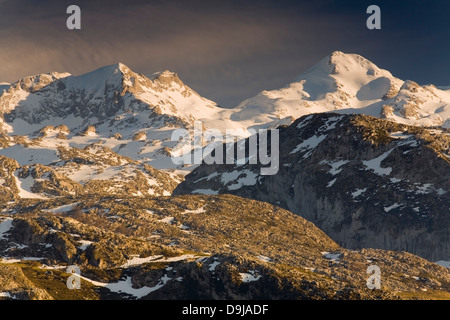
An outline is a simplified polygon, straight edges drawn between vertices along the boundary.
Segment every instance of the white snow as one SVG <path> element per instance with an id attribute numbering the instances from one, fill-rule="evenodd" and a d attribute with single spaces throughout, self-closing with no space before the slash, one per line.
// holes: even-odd
<path id="1" fill-rule="evenodd" d="M 341 257 L 341 253 L 335 253 L 325 252 L 321 252 L 323 257 L 326 259 L 331 260 L 336 262 L 339 261 L 340 257 Z"/>
<path id="2" fill-rule="evenodd" d="M 392 149 L 382 154 L 376 158 L 370 160 L 362 161 L 363 163 L 367 168 L 368 169 L 373 170 L 375 174 L 382 175 L 389 175 L 393 169 L 389 167 L 387 168 L 382 168 L 381 166 L 381 162 L 395 149 Z"/>
<path id="3" fill-rule="evenodd" d="M 255 273 L 258 271 L 253 270 L 249 270 L 249 272 L 247 273 L 239 273 L 241 277 L 242 281 L 242 282 L 247 283 L 259 280 L 262 276 L 260 275 L 255 276 Z"/>
<path id="4" fill-rule="evenodd" d="M 252 172 L 254 171 L 248 170 L 244 170 L 242 171 L 234 171 L 230 173 L 227 172 L 227 173 L 222 174 L 222 182 L 223 181 L 230 181 L 230 177 L 231 177 L 237 172 L 239 177 L 233 184 L 227 186 L 228 190 L 236 190 L 241 188 L 244 186 L 251 186 L 256 184 L 259 176 L 259 174 Z M 227 174 L 227 176 L 224 180 L 223 175 Z M 243 177 L 241 176 L 244 175 Z"/>
<path id="5" fill-rule="evenodd" d="M 352 197 L 355 198 L 356 198 L 367 191 L 367 188 L 363 188 L 365 189 L 357 189 L 352 193 Z"/>
<path id="6" fill-rule="evenodd" d="M 318 135 L 313 135 L 313 136 L 305 140 L 301 143 L 297 145 L 295 149 L 290 152 L 290 154 L 294 154 L 302 150 L 307 151 L 303 157 L 304 158 L 308 158 L 311 154 L 313 149 L 317 147 L 327 136 L 328 135 L 322 135 L 316 136 Z"/>
<path id="7" fill-rule="evenodd" d="M 437 264 L 438 264 L 447 268 L 450 268 L 450 261 L 440 260 L 435 262 Z"/>
<path id="8" fill-rule="evenodd" d="M 215 261 L 213 262 L 209 265 L 209 269 L 207 270 L 211 271 L 215 271 L 215 269 L 219 264 L 220 266 L 220 262 L 219 261 Z"/>
<path id="9" fill-rule="evenodd" d="M 134 257 L 126 262 L 126 263 L 120 266 L 120 267 L 125 268 L 137 265 L 139 265 L 150 262 L 154 262 L 154 261 L 163 257 L 162 255 L 152 255 L 154 256 L 145 257 L 147 258 Z"/>
<path id="10" fill-rule="evenodd" d="M 21 259 L 9 258 L 2 257 L 4 258 L 0 258 L 0 262 L 2 263 L 9 264 L 14 263 L 18 263 L 22 261 Z"/>
<path id="11" fill-rule="evenodd" d="M 14 177 L 16 182 L 16 185 L 19 191 L 19 197 L 24 198 L 32 198 L 43 199 L 47 199 L 47 197 L 42 196 L 38 194 L 31 192 L 31 188 L 34 184 L 34 180 L 31 175 L 24 179 L 21 179 L 16 176 L 16 174 L 13 174 Z"/>
<path id="12" fill-rule="evenodd" d="M 165 223 L 172 225 L 174 221 L 174 217 L 169 217 L 171 216 L 167 217 L 166 217 L 157 221 Z"/>
<path id="13" fill-rule="evenodd" d="M 197 194 L 214 195 L 218 195 L 219 191 L 215 191 L 211 189 L 197 189 L 192 191 L 192 194 Z"/>
<path id="14" fill-rule="evenodd" d="M 327 185 L 327 187 L 331 187 L 337 180 L 337 178 L 334 179 L 330 181 L 329 182 Z"/>
<path id="15" fill-rule="evenodd" d="M 267 262 L 271 262 L 272 260 L 271 258 L 263 255 L 258 255 L 257 258 L 262 261 Z"/>
<path id="16" fill-rule="evenodd" d="M 6 233 L 10 231 L 11 230 L 13 226 L 12 225 L 13 219 L 11 218 L 5 218 L 0 224 L 0 240 L 2 239 L 6 239 Z"/>
<path id="17" fill-rule="evenodd" d="M 408 86 L 410 82 L 404 87 L 405 82 L 393 76 L 389 71 L 381 69 L 370 61 L 356 54 L 347 54 L 336 51 L 321 60 L 314 66 L 281 89 L 260 92 L 257 96 L 243 101 L 232 115 L 232 119 L 241 120 L 245 119 L 261 123 L 273 123 L 276 118 L 280 122 L 287 116 L 298 118 L 307 114 L 325 112 L 333 112 L 343 114 L 365 114 L 379 117 L 384 104 L 393 107 L 393 113 L 387 115 L 389 120 L 412 125 L 443 126 L 450 126 L 449 117 L 450 119 L 450 92 L 433 86 L 419 86 L 410 90 Z M 401 114 L 406 104 L 414 106 L 418 117 L 407 117 Z M 390 91 L 396 95 L 386 100 L 386 95 Z M 303 127 L 303 121 L 298 127 Z"/>
<path id="18" fill-rule="evenodd" d="M 203 206 L 202 208 L 191 210 L 183 210 L 185 211 L 181 213 L 182 215 L 189 214 L 197 214 L 206 212 L 205 208 Z"/>
<path id="19" fill-rule="evenodd" d="M 14 295 L 13 297 L 9 292 L 0 292 L 0 297 L 2 298 L 6 298 L 15 299 Z"/>
<path id="20" fill-rule="evenodd" d="M 427 194 L 432 192 L 433 190 L 433 184 L 428 183 L 426 184 L 420 185 L 416 185 L 416 194 Z"/>
<path id="21" fill-rule="evenodd" d="M 134 288 L 132 282 L 132 278 L 128 276 L 123 280 L 113 283 L 104 283 L 92 280 L 83 276 L 79 277 L 91 283 L 96 286 L 103 287 L 108 289 L 112 292 L 128 294 L 133 296 L 139 299 L 161 288 L 171 279 L 165 274 L 160 280 L 156 286 L 150 287 L 145 286 L 140 288 Z"/>
<path id="22" fill-rule="evenodd" d="M 351 161 L 345 160 L 340 160 L 332 162 L 331 162 L 324 160 L 319 163 L 320 164 L 326 164 L 332 167 L 331 168 L 329 171 L 330 174 L 335 175 L 339 173 L 343 170 L 343 166 Z"/>
<path id="23" fill-rule="evenodd" d="M 70 211 L 74 209 L 79 203 L 80 202 L 76 202 L 76 203 L 69 204 L 60 206 L 52 209 L 50 209 L 47 211 L 54 213 L 65 213 Z"/>
<path id="24" fill-rule="evenodd" d="M 390 134 L 390 138 L 391 137 L 395 139 L 408 139 L 414 137 L 414 135 L 403 133 L 405 132 L 394 132 Z"/>
<path id="25" fill-rule="evenodd" d="M 205 177 L 203 177 L 193 182 L 196 183 L 197 183 L 204 180 L 210 181 L 212 179 L 220 175 L 218 172 L 213 172 L 213 173 Z"/>
<path id="26" fill-rule="evenodd" d="M 81 244 L 78 248 L 83 251 L 84 251 L 93 243 L 92 241 L 84 240 L 78 240 L 79 244 L 80 242 Z"/>
<path id="27" fill-rule="evenodd" d="M 192 254 L 184 254 L 184 255 L 173 257 L 165 258 L 164 259 L 162 255 L 157 255 L 151 256 L 144 258 L 134 257 L 126 262 L 126 263 L 120 266 L 121 268 L 125 268 L 146 263 L 167 262 L 165 263 L 171 262 L 184 261 L 182 260 L 193 259 L 198 258 L 199 256 Z"/>
<path id="28" fill-rule="evenodd" d="M 384 207 L 384 211 L 387 212 L 388 212 L 401 206 L 402 205 L 398 203 L 394 203 L 394 204 L 388 207 Z"/>
<path id="29" fill-rule="evenodd" d="M 0 261 L 3 263 L 8 263 L 6 264 L 14 263 L 18 263 L 24 261 L 39 261 L 44 259 L 46 258 L 40 257 L 24 257 L 19 259 L 11 258 L 2 258 Z"/>

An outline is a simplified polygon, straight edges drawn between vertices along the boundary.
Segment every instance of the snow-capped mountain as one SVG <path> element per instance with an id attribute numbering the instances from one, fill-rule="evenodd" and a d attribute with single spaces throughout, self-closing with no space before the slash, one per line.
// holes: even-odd
<path id="1" fill-rule="evenodd" d="M 189 169 L 177 167 L 171 160 L 171 148 L 177 143 L 170 140 L 173 129 L 191 129 L 195 120 L 201 120 L 205 126 L 219 126 L 223 129 L 229 125 L 230 120 L 221 119 L 221 109 L 216 103 L 202 97 L 182 82 L 175 73 L 168 71 L 156 73 L 149 77 L 135 73 L 123 64 L 107 66 L 80 76 L 54 72 L 24 78 L 4 88 L 0 98 L 0 140 L 1 144 L 0 155 L 17 161 L 18 166 L 42 165 L 62 176 L 70 180 L 70 185 L 82 184 L 85 188 L 80 193 L 97 190 L 112 192 L 122 192 L 124 188 L 137 195 L 169 195 L 184 172 L 170 169 Z M 49 189 L 36 187 L 41 176 L 20 175 L 18 170 L 14 175 L 17 186 L 13 188 L 20 197 L 31 197 L 33 191 L 41 190 L 39 197 L 47 197 Z M 169 169 L 169 173 L 151 167 Z M 101 181 L 104 187 L 99 187 L 95 181 Z M 28 178 L 26 184 L 19 179 Z M 21 171 L 30 172 L 27 167 Z M 75 193 L 78 187 L 69 192 Z"/>
<path id="2" fill-rule="evenodd" d="M 346 54 L 336 50 L 285 87 L 278 90 L 263 91 L 256 96 L 240 103 L 232 116 L 232 120 L 243 121 L 257 121 L 263 123 L 271 122 L 275 119 L 297 118 L 307 114 L 323 112 L 333 112 L 345 114 L 364 114 L 388 119 L 396 122 L 413 125 L 450 127 L 450 92 L 444 88 L 439 89 L 432 85 L 421 86 L 410 80 L 404 81 L 393 76 L 389 71 L 381 69 L 368 60 L 357 54 Z"/>
<path id="3" fill-rule="evenodd" d="M 72 186 L 80 184 L 88 189 L 74 188 L 83 193 L 100 180 L 105 187 L 99 190 L 120 193 L 126 182 L 135 181 L 127 189 L 133 194 L 168 195 L 185 174 L 189 173 L 196 165 L 175 164 L 170 157 L 179 143 L 171 139 L 175 129 L 192 129 L 196 120 L 202 121 L 202 129 L 217 129 L 224 133 L 228 129 L 239 129 L 244 137 L 249 134 L 246 129 L 271 128 L 292 123 L 295 119 L 306 114 L 327 112 L 368 114 L 397 122 L 416 125 L 449 127 L 450 121 L 450 89 L 431 86 L 420 86 L 413 82 L 400 80 L 361 56 L 335 51 L 281 90 L 264 91 L 234 108 L 222 108 L 216 103 L 201 96 L 182 82 L 175 73 L 168 71 L 159 72 L 147 77 L 137 73 L 121 63 L 104 67 L 79 76 L 55 72 L 26 77 L 12 84 L 0 83 L 0 155 L 16 161 L 21 171 L 15 172 L 13 182 L 17 181 L 16 195 L 28 196 L 38 189 L 43 192 L 40 196 L 45 197 L 50 189 L 38 187 L 40 176 L 36 178 L 19 172 L 34 172 L 30 166 L 43 165 L 60 175 L 59 180 L 69 179 Z M 27 182 L 20 182 L 24 176 Z"/>
<path id="4" fill-rule="evenodd" d="M 450 270 L 410 254 L 416 254 L 447 267 L 450 259 L 450 169 L 449 88 L 418 85 L 411 81 L 403 81 L 358 55 L 334 52 L 283 89 L 263 92 L 233 108 L 223 108 L 189 88 L 173 72 L 165 71 L 146 76 L 136 73 L 121 63 L 101 68 L 80 76 L 54 72 L 27 77 L 11 84 L 0 83 L 0 298 L 23 299 L 204 299 L 339 299 L 436 298 L 449 297 Z M 268 151 L 272 159 L 277 150 L 276 175 L 262 175 L 263 164 L 241 163 L 188 165 L 174 163 L 171 159 L 179 142 L 171 139 L 176 129 L 199 129 L 197 120 L 202 122 L 202 129 L 216 129 L 224 135 L 228 129 L 239 129 L 241 136 L 249 136 L 249 128 L 279 128 L 266 145 L 259 140 L 256 149 Z M 367 267 L 374 262 L 384 271 L 381 290 L 369 290 L 363 285 L 368 277 Z M 83 290 L 66 290 L 68 265 L 79 266 L 83 276 Z M 204 148 L 209 141 L 204 140 L 187 148 Z M 233 150 L 241 150 L 243 140 L 235 143 Z M 280 138 L 275 150 L 273 136 Z M 231 150 L 226 143 L 222 150 Z"/>
<path id="5" fill-rule="evenodd" d="M 12 133 L 23 134 L 29 134 L 34 129 L 60 121 L 71 130 L 80 130 L 89 125 L 94 125 L 111 117 L 124 113 L 131 114 L 151 111 L 154 116 L 163 115 L 173 121 L 179 121 L 190 123 L 194 120 L 213 120 L 222 109 L 214 102 L 200 96 L 180 80 L 176 74 L 166 70 L 148 77 L 134 72 L 124 65 L 120 63 L 116 65 L 107 66 L 80 76 L 72 76 L 67 73 L 56 73 L 42 74 L 24 78 L 10 85 L 0 97 L 0 112 L 8 123 Z M 27 128 L 16 128 L 15 122 L 27 121 Z"/>

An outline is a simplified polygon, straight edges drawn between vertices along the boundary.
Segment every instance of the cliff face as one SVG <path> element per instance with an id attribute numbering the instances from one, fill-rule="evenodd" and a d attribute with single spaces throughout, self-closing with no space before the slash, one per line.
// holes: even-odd
<path id="1" fill-rule="evenodd" d="M 450 273 L 448 269 L 408 253 L 373 249 L 349 250 L 342 248 L 309 221 L 271 204 L 229 195 L 212 196 L 194 195 L 158 198 L 122 197 L 124 198 L 92 196 L 81 197 L 62 197 L 50 200 L 21 200 L 15 203 L 2 204 L 0 219 L 0 287 L 1 297 L 17 299 L 375 299 L 448 298 L 450 287 Z M 71 274 L 65 273 L 69 265 L 79 266 L 82 277 L 80 290 L 69 290 L 65 284 Z M 367 267 L 377 265 L 381 271 L 381 288 L 373 291 L 367 288 Z"/>
<path id="2" fill-rule="evenodd" d="M 259 165 L 200 165 L 175 190 L 174 194 L 194 193 L 229 193 L 269 202 L 291 211 L 313 222 L 341 245 L 348 248 L 361 248 L 366 247 L 408 251 L 434 261 L 450 259 L 449 233 L 450 229 L 450 163 L 449 158 L 450 140 L 449 131 L 407 126 L 368 116 L 355 115 L 316 114 L 300 118 L 290 126 L 280 128 L 280 164 L 278 173 L 271 176 L 261 176 Z"/>

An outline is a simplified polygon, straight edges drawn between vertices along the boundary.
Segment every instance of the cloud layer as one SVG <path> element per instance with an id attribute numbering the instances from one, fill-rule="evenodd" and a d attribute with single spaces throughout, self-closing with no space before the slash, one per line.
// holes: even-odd
<path id="1" fill-rule="evenodd" d="M 231 106 L 261 90 L 283 86 L 333 50 L 362 54 L 384 68 L 390 69 L 398 76 L 407 75 L 407 68 L 398 63 L 409 58 L 411 63 L 431 56 L 423 49 L 423 42 L 430 47 L 444 42 L 434 30 L 446 31 L 446 23 L 442 26 L 431 25 L 436 38 L 429 34 L 408 34 L 408 29 L 401 22 L 391 17 L 389 13 L 400 8 L 393 7 L 385 15 L 382 6 L 383 20 L 383 29 L 377 33 L 366 30 L 365 23 L 367 6 L 362 0 L 358 6 L 340 6 L 334 1 L 303 2 L 295 1 L 233 1 L 117 1 L 75 1 L 82 9 L 82 30 L 67 30 L 66 25 L 66 9 L 72 2 L 56 0 L 0 0 L 0 81 L 13 82 L 24 76 L 51 71 L 65 71 L 75 74 L 84 73 L 104 65 L 122 62 L 137 72 L 148 74 L 165 69 L 177 72 L 183 81 L 201 94 L 222 104 Z M 422 67 L 408 78 L 417 75 L 430 82 L 441 83 L 439 70 L 432 71 Z M 432 61 L 439 61 L 440 54 L 436 52 Z M 392 52 L 389 48 L 406 52 Z M 416 29 L 412 26 L 409 31 L 414 33 Z"/>

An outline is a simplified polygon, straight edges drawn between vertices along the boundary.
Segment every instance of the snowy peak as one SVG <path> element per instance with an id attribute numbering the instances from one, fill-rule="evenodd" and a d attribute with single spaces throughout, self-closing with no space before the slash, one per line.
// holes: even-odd
<path id="1" fill-rule="evenodd" d="M 111 87 L 115 90 L 122 89 L 124 86 L 124 82 L 129 79 L 138 76 L 125 65 L 121 63 L 118 63 L 100 68 L 85 74 L 78 76 L 68 77 L 65 82 L 66 86 L 72 89 L 79 89 L 88 92 L 98 92 L 100 95 L 106 93 L 106 90 Z"/>
<path id="2" fill-rule="evenodd" d="M 402 81 L 393 77 L 389 71 L 381 69 L 372 62 L 357 54 L 346 54 L 340 51 L 336 51 L 324 58 L 294 81 L 303 83 L 303 87 L 311 99 L 317 100 L 326 98 L 327 93 L 339 92 L 339 98 L 356 96 L 360 100 L 370 100 L 382 97 L 393 87 L 398 90 L 401 85 Z M 367 84 L 369 86 L 364 88 Z"/>
<path id="3" fill-rule="evenodd" d="M 370 115 L 409 125 L 449 127 L 450 109 L 450 96 L 448 91 L 439 89 L 432 85 L 426 86 L 421 86 L 412 81 L 404 81 L 393 76 L 389 71 L 382 69 L 362 56 L 335 51 L 322 59 L 315 65 L 286 86 L 277 90 L 263 91 L 256 96 L 244 101 L 238 106 L 233 118 L 248 121 L 255 117 L 257 121 L 265 123 L 285 123 L 301 116 L 313 113 L 330 112 L 362 114 Z"/>
<path id="4" fill-rule="evenodd" d="M 317 73 L 322 72 L 324 73 L 337 75 L 339 74 L 344 75 L 349 73 L 353 75 L 356 73 L 368 75 L 373 76 L 384 76 L 393 77 L 389 71 L 383 70 L 370 61 L 363 57 L 357 54 L 347 54 L 340 51 L 335 51 L 324 58 L 320 61 L 314 66 L 304 73 L 306 74 L 311 73 Z"/>
<path id="5" fill-rule="evenodd" d="M 218 105 L 214 102 L 203 98 L 182 82 L 176 74 L 167 70 L 153 75 L 149 78 L 141 74 L 136 73 L 122 63 L 118 63 L 100 68 L 85 74 L 75 76 L 65 73 L 50 73 L 27 77 L 16 82 L 5 91 L 0 92 L 0 114 L 7 123 L 13 123 L 17 118 L 31 124 L 39 124 L 46 121 L 50 124 L 54 123 L 55 118 L 64 119 L 70 116 L 80 118 L 76 123 L 76 128 L 69 123 L 69 128 L 78 130 L 81 122 L 84 127 L 117 115 L 124 112 L 135 112 L 150 111 L 159 116 L 171 117 L 174 122 L 179 121 L 192 124 L 197 115 L 213 114 L 213 110 Z"/>

